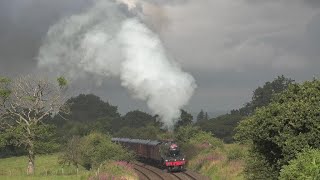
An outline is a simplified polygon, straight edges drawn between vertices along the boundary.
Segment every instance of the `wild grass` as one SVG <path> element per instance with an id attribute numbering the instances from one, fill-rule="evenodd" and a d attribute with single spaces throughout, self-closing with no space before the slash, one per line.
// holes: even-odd
<path id="1" fill-rule="evenodd" d="M 229 145 L 224 145 L 224 147 L 220 148 L 202 150 L 199 154 L 190 160 L 188 164 L 188 168 L 198 172 L 209 177 L 214 180 L 243 180 L 244 178 L 243 176 L 244 160 L 246 153 L 246 147 L 236 144 L 231 144 Z"/>
<path id="2" fill-rule="evenodd" d="M 66 165 L 64 166 L 58 163 L 59 154 L 53 154 L 49 155 L 41 155 L 37 156 L 35 164 L 36 166 L 34 175 L 27 175 L 26 168 L 27 170 L 27 157 L 26 156 L 6 158 L 0 159 L 0 179 L 3 180 L 67 180 L 75 180 L 100 179 L 104 177 L 107 179 L 122 179 L 131 180 L 138 179 L 136 175 L 129 165 L 122 162 L 113 162 L 107 163 L 98 170 L 97 169 L 89 171 L 81 167 L 77 168 L 71 165 Z"/>

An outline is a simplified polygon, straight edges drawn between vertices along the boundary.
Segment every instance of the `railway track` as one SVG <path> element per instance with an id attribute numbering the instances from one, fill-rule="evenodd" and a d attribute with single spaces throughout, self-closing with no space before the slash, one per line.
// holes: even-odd
<path id="1" fill-rule="evenodd" d="M 168 173 L 158 168 L 148 165 L 141 163 L 135 162 L 137 163 L 131 163 L 134 165 L 134 169 L 135 169 L 139 177 L 139 179 L 144 180 L 209 180 L 209 178 L 204 177 L 196 173 L 190 171 L 178 172 Z"/>
<path id="2" fill-rule="evenodd" d="M 134 168 L 138 173 L 140 179 L 153 180 L 167 180 L 165 176 L 159 172 L 158 172 L 155 170 L 144 164 L 138 163 L 133 163 L 134 167 Z"/>
<path id="3" fill-rule="evenodd" d="M 176 178 L 176 179 L 181 180 L 197 180 L 197 178 L 187 173 L 183 172 L 180 172 L 176 173 L 172 173 L 170 174 Z"/>

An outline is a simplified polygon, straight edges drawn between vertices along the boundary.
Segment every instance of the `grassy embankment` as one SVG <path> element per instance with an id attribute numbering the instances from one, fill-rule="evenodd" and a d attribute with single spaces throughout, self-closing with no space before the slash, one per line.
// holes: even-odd
<path id="1" fill-rule="evenodd" d="M 27 157 L 15 157 L 0 159 L 0 179 L 7 180 L 18 180 L 22 179 L 43 180 L 68 180 L 89 179 L 94 179 L 97 172 L 97 170 L 93 171 L 88 171 L 82 168 L 78 168 L 78 169 L 74 166 L 63 166 L 58 163 L 58 154 L 54 154 L 52 155 L 40 155 L 36 157 L 36 166 L 35 175 L 30 176 L 26 175 Z M 113 162 L 108 164 L 100 169 L 99 176 L 106 177 L 119 177 L 117 179 L 121 179 L 120 177 L 130 180 L 133 179 L 137 179 L 134 173 L 128 171 L 127 167 L 122 166 L 122 164 Z"/>
<path id="2" fill-rule="evenodd" d="M 207 176 L 214 180 L 242 180 L 245 178 L 243 177 L 244 159 L 248 149 L 244 146 L 236 144 L 224 144 L 223 146 L 215 149 L 197 148 L 200 152 L 197 156 L 192 157 L 188 163 L 188 169 L 196 171 L 200 173 Z"/>

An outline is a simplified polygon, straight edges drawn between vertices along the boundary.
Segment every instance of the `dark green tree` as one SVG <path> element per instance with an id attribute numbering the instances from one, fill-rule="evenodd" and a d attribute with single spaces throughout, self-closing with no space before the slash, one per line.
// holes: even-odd
<path id="1" fill-rule="evenodd" d="M 80 148 L 80 165 L 81 165 L 87 169 L 96 168 L 100 166 L 103 163 L 110 160 L 118 161 L 122 160 L 123 161 L 129 161 L 134 159 L 134 158 L 133 154 L 127 151 L 126 149 L 119 145 L 111 142 L 111 138 L 109 135 L 98 133 L 92 133 L 82 138 L 81 137 Z M 65 157 L 69 157 L 71 156 L 67 156 Z"/>
<path id="2" fill-rule="evenodd" d="M 126 114 L 123 118 L 125 125 L 130 127 L 135 128 L 143 127 L 149 125 L 154 124 L 155 120 L 154 117 L 149 114 L 146 113 L 138 110 L 134 110 L 136 111 L 131 111 Z"/>
<path id="3" fill-rule="evenodd" d="M 305 148 L 320 148 L 320 133 L 319 129 L 320 125 L 320 81 L 315 79 L 315 80 L 306 82 L 302 84 L 293 84 L 285 91 L 277 95 L 269 105 L 257 109 L 253 115 L 240 123 L 237 129 L 236 139 L 243 142 L 248 142 L 252 145 L 251 150 L 252 157 L 256 157 L 256 161 L 250 161 L 246 169 L 249 179 L 255 179 L 262 174 L 265 173 L 273 175 L 272 179 L 277 179 L 282 166 L 288 164 L 289 161 L 295 158 L 297 154 Z M 258 167 L 258 165 L 254 162 L 263 162 L 263 167 L 260 163 Z M 257 167 L 254 169 L 248 167 Z"/>
<path id="4" fill-rule="evenodd" d="M 256 108 L 261 107 L 268 105 L 271 101 L 273 96 L 276 94 L 280 93 L 288 88 L 289 85 L 294 83 L 294 80 L 284 77 L 284 75 L 281 75 L 276 78 L 271 82 L 266 82 L 262 87 L 258 87 L 253 93 L 253 96 L 251 102 L 247 103 L 244 107 L 239 109 L 240 113 L 243 115 L 247 116 L 252 114 Z"/>
<path id="5" fill-rule="evenodd" d="M 205 121 L 209 120 L 209 117 L 207 112 L 206 111 L 204 118 Z"/>
<path id="6" fill-rule="evenodd" d="M 272 100 L 273 96 L 286 90 L 291 83 L 292 85 L 294 81 L 289 78 L 287 78 L 282 75 L 277 77 L 271 82 L 266 82 L 262 87 L 258 87 L 253 93 L 253 96 L 251 101 L 245 104 L 243 108 L 233 110 L 232 109 L 230 113 L 219 116 L 208 121 L 201 122 L 197 123 L 204 131 L 209 131 L 217 137 L 222 139 L 228 143 L 234 142 L 232 137 L 234 134 L 234 130 L 238 123 L 245 118 L 253 113 L 256 108 L 262 107 L 268 105 Z"/>
<path id="7" fill-rule="evenodd" d="M 197 123 L 198 122 L 205 120 L 205 115 L 202 109 L 201 110 L 198 114 L 197 117 L 196 121 L 197 119 Z"/>
<path id="8" fill-rule="evenodd" d="M 76 121 L 80 122 L 91 123 L 99 118 L 108 117 L 120 117 L 120 115 L 118 112 L 117 106 L 113 106 L 111 105 L 107 102 L 102 101 L 98 96 L 91 94 L 81 94 L 76 97 L 71 98 L 66 102 L 70 107 L 70 115 L 66 118 L 70 121 Z"/>
<path id="9" fill-rule="evenodd" d="M 186 111 L 182 109 L 181 110 L 181 114 L 179 119 L 175 127 L 176 128 L 183 126 L 189 125 L 192 124 L 193 116 L 189 113 Z"/>
<path id="10" fill-rule="evenodd" d="M 58 127 L 59 131 L 59 136 L 63 138 L 59 139 L 64 142 L 73 136 L 84 136 L 89 134 L 93 131 L 98 131 L 104 133 L 110 132 L 113 128 L 113 122 L 118 122 L 120 118 L 117 107 L 112 105 L 107 102 L 102 101 L 98 96 L 91 94 L 81 94 L 67 100 L 66 105 L 68 105 L 70 110 L 69 114 L 63 117 L 59 116 L 55 116 L 53 123 Z"/>

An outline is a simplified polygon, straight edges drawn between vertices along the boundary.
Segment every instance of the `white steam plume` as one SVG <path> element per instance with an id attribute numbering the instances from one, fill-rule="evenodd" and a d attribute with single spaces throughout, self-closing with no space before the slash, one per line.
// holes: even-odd
<path id="1" fill-rule="evenodd" d="M 138 3 L 135 7 L 118 3 L 115 1 L 98 0 L 93 7 L 81 14 L 72 16 L 62 20 L 50 28 L 48 32 L 45 40 L 39 51 L 38 61 L 38 65 L 67 75 L 71 78 L 78 78 L 88 73 L 94 74 L 100 77 L 113 76 L 121 78 L 121 85 L 125 87 L 137 98 L 146 101 L 148 106 L 153 113 L 160 115 L 160 121 L 164 123 L 165 128 L 172 129 L 177 120 L 180 115 L 180 109 L 187 104 L 193 93 L 196 86 L 193 77 L 187 73 L 183 72 L 177 63 L 167 56 L 164 48 L 158 36 L 148 28 L 143 21 L 143 14 Z"/>

